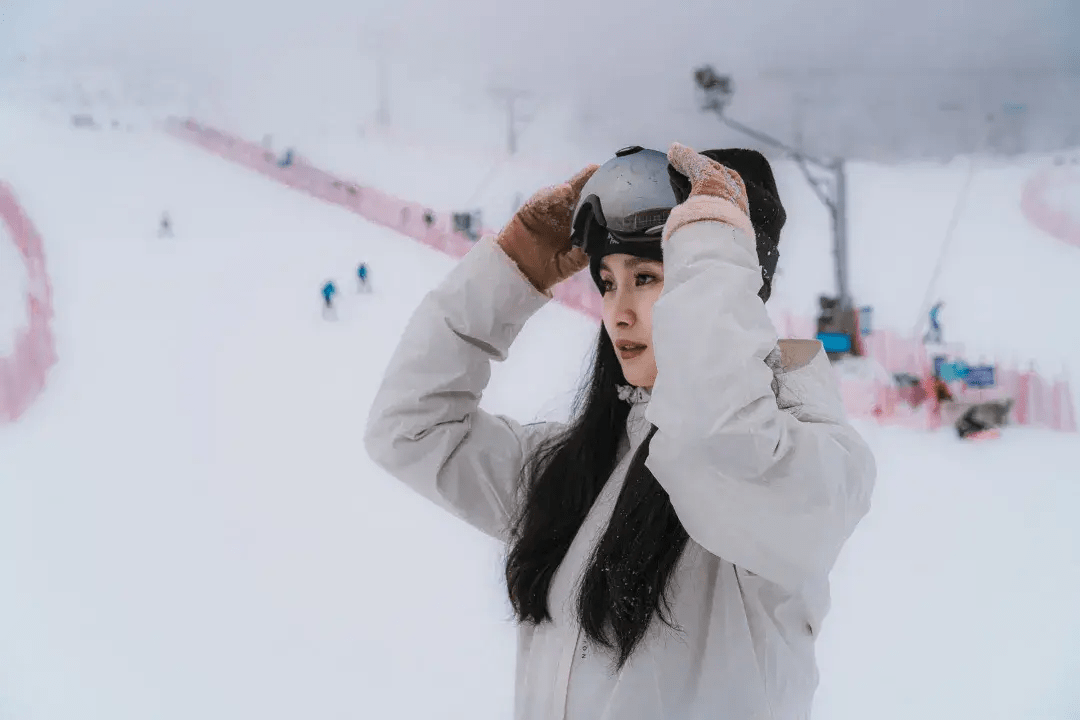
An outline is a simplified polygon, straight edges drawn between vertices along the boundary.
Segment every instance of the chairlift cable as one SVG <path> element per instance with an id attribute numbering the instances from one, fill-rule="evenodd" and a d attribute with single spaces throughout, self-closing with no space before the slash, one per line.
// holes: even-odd
<path id="1" fill-rule="evenodd" d="M 926 289 L 913 332 L 917 336 L 922 327 L 924 319 L 932 304 L 937 282 L 942 271 L 947 249 L 955 236 L 955 231 L 962 213 L 962 209 L 970 189 L 974 175 L 976 161 L 973 157 L 969 166 L 967 176 L 958 194 L 946 232 L 939 249 L 934 269 Z"/>
<path id="2" fill-rule="evenodd" d="M 947 230 L 940 246 L 934 269 L 927 287 L 913 330 L 913 336 L 918 337 L 930 308 L 933 303 L 934 293 L 940 275 L 942 271 L 946 252 L 953 239 L 974 179 L 979 157 L 984 150 L 989 136 L 988 128 L 983 134 L 982 140 L 971 158 L 966 177 L 963 185 L 958 193 Z"/>
<path id="3" fill-rule="evenodd" d="M 470 211 L 488 185 L 498 173 L 506 159 L 505 157 L 500 157 L 494 164 L 475 189 L 464 207 Z"/>

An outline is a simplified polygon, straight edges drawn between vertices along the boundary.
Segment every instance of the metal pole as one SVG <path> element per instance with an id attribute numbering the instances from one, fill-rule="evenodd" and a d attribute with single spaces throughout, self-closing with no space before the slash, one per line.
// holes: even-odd
<path id="1" fill-rule="evenodd" d="M 837 294 L 841 311 L 845 312 L 853 308 L 849 285 L 847 243 L 847 193 L 845 160 L 839 159 L 827 162 L 805 154 L 762 132 L 758 131 L 730 118 L 716 110 L 721 121 L 734 129 L 782 151 L 797 161 L 818 196 L 826 206 L 830 213 L 833 244 L 834 268 Z M 820 182 L 814 180 L 807 168 L 808 164 L 831 173 L 833 182 L 823 190 Z"/>
<path id="2" fill-rule="evenodd" d="M 499 99 L 504 100 L 506 105 L 507 119 L 507 149 L 509 155 L 514 155 L 517 150 L 518 119 L 516 111 L 516 101 L 521 98 L 525 97 L 528 93 L 510 88 L 492 88 L 490 91 L 492 95 Z"/>
<path id="3" fill-rule="evenodd" d="M 730 76 L 717 74 L 711 66 L 705 65 L 694 71 L 695 81 L 704 93 L 702 108 L 713 112 L 728 126 L 765 144 L 781 150 L 794 160 L 819 199 L 829 211 L 832 231 L 835 280 L 841 331 L 852 335 L 853 354 L 859 354 L 858 321 L 855 315 L 849 284 L 848 266 L 847 187 L 845 162 L 843 158 L 824 160 L 807 155 L 767 134 L 749 127 L 726 116 L 725 110 L 734 95 Z M 817 178 L 809 171 L 811 165 L 821 174 Z M 801 135 L 801 116 L 798 134 Z M 826 173 L 829 180 L 821 178 Z"/>
<path id="4" fill-rule="evenodd" d="M 848 272 L 847 216 L 846 209 L 847 200 L 846 171 L 844 159 L 839 159 L 834 162 L 835 192 L 833 200 L 833 237 L 837 291 L 840 302 L 841 310 L 846 311 L 851 309 L 851 299 Z"/>

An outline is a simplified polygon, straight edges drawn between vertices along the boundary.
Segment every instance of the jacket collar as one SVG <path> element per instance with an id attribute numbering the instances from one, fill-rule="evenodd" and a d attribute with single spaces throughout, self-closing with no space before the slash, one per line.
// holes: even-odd
<path id="1" fill-rule="evenodd" d="M 620 400 L 630 403 L 631 407 L 626 424 L 626 439 L 628 446 L 621 449 L 626 450 L 639 446 L 646 436 L 651 426 L 645 415 L 652 394 L 648 389 L 625 385 L 618 385 L 617 389 Z"/>
<path id="2" fill-rule="evenodd" d="M 651 397 L 651 392 L 649 389 L 627 385 L 616 385 L 619 399 L 628 402 L 632 405 L 636 405 L 644 403 L 648 403 Z"/>

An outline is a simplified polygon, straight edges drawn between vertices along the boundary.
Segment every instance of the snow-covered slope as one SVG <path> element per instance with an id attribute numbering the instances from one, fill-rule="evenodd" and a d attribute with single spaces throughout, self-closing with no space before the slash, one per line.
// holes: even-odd
<path id="1" fill-rule="evenodd" d="M 0 429 L 0 714 L 5 718 L 376 717 L 475 717 L 474 698 L 488 695 L 495 716 L 510 704 L 513 644 L 497 588 L 497 549 L 374 470 L 359 442 L 366 410 L 397 333 L 420 298 L 452 265 L 447 258 L 156 135 L 83 134 L 4 119 L 2 176 L 14 185 L 45 238 L 56 295 L 58 354 L 49 389 L 19 423 Z M 579 372 L 593 327 L 568 310 L 552 306 L 533 322 L 515 353 L 545 357 L 542 377 L 520 363 L 497 373 L 484 404 L 525 417 L 559 409 Z M 318 287 L 330 276 L 345 288 L 337 323 L 322 320 Z M 349 280 L 360 259 L 373 267 L 374 296 L 354 295 Z M 176 239 L 156 238 L 157 216 L 167 207 L 175 221 Z M 467 660 L 472 680 L 439 673 Z M 428 694 L 414 692 L 418 677 L 427 678 Z"/>
<path id="2" fill-rule="evenodd" d="M 942 299 L 947 340 L 967 345 L 975 360 L 1033 362 L 1050 377 L 1068 368 L 1080 369 L 1080 336 L 1070 330 L 1080 299 L 1080 250 L 1038 229 L 1021 209 L 1021 193 L 1026 183 L 1039 171 L 1053 165 L 1055 157 L 1030 156 L 1010 161 L 964 157 L 947 164 L 915 163 L 899 167 L 854 162 L 849 168 L 849 229 L 851 288 L 857 303 L 874 307 L 875 326 L 909 334 L 923 319 L 929 303 Z M 560 182 L 588 163 L 605 161 L 621 144 L 633 144 L 634 138 L 612 138 L 611 146 L 597 147 L 577 142 L 556 108 L 538 118 L 515 156 L 507 156 L 495 138 L 490 144 L 436 142 L 390 130 L 370 129 L 364 134 L 295 130 L 277 146 L 292 145 L 318 165 L 408 199 L 426 203 L 439 210 L 483 209 L 486 223 L 496 228 L 508 219 L 516 203 L 544 184 Z M 805 315 L 816 314 L 818 294 L 835 290 L 828 215 L 795 165 L 779 159 L 774 163 L 779 191 L 789 213 L 771 309 Z M 1080 148 L 1068 158 L 1080 162 Z M 1071 210 L 1080 219 L 1080 204 Z"/>
<path id="3" fill-rule="evenodd" d="M 0 427 L 0 717 L 14 720 L 351 717 L 507 718 L 511 710 L 514 636 L 500 582 L 499 547 L 402 488 L 368 461 L 360 441 L 365 414 L 397 336 L 419 299 L 453 267 L 448 258 L 155 133 L 89 133 L 9 113 L 0 118 L 0 177 L 12 184 L 44 238 L 55 297 L 58 363 L 41 398 L 17 424 Z M 1012 429 L 997 444 L 959 445 L 953 437 L 860 425 L 877 452 L 880 477 L 873 511 L 853 538 L 834 575 L 834 607 L 820 642 L 822 684 L 816 717 L 826 720 L 865 718 L 1072 718 L 1079 709 L 1080 566 L 1073 522 L 1080 506 L 1075 437 Z M 594 323 L 552 304 L 532 320 L 506 363 L 498 367 L 483 405 L 525 420 L 564 414 L 595 334 Z M 792 217 L 781 300 L 795 304 L 830 285 L 812 202 L 787 175 L 782 189 Z M 409 185 L 391 148 L 369 149 L 371 163 L 356 177 L 392 191 Z M 428 183 L 412 197 L 427 202 L 452 202 L 453 176 L 431 156 L 410 171 Z M 870 264 L 865 253 L 853 259 L 886 306 L 894 261 Z M 318 286 L 332 276 L 345 289 L 336 323 L 320 317 Z M 362 259 L 372 268 L 373 295 L 352 294 L 351 273 Z M 156 238 L 157 217 L 169 210 L 177 237 Z M 977 291 L 982 276 L 958 273 L 956 293 Z"/>

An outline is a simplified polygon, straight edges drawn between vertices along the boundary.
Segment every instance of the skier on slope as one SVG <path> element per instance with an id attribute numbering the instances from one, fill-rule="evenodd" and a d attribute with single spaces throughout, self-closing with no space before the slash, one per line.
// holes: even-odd
<path id="1" fill-rule="evenodd" d="M 168 212 L 163 212 L 159 221 L 158 238 L 173 237 L 172 223 Z"/>
<path id="2" fill-rule="evenodd" d="M 846 419 L 831 365 L 817 340 L 779 340 L 766 310 L 784 215 L 767 160 L 755 151 L 723 150 L 700 154 L 675 143 L 667 154 L 630 147 L 600 168 L 588 167 L 567 183 L 536 192 L 495 238 L 484 237 L 420 304 L 401 339 L 370 411 L 364 442 L 373 459 L 412 488 L 508 546 L 505 580 L 518 625 L 516 720 L 559 718 L 808 718 L 817 679 L 814 644 L 828 606 L 828 573 L 848 536 L 868 509 L 876 469 L 872 453 Z M 502 360 L 527 320 L 551 298 L 551 289 L 586 266 L 602 294 L 602 318 L 592 372 L 583 383 L 580 410 L 568 423 L 520 423 L 479 409 L 493 360 Z"/>
<path id="3" fill-rule="evenodd" d="M 358 292 L 370 292 L 370 288 L 368 276 L 368 269 L 365 263 L 360 263 L 357 269 L 358 288 Z"/>
<path id="4" fill-rule="evenodd" d="M 929 319 L 930 327 L 924 337 L 924 344 L 930 345 L 935 344 L 939 345 L 943 342 L 942 335 L 942 327 L 940 321 L 940 313 L 944 303 L 939 301 L 929 310 Z"/>
<path id="5" fill-rule="evenodd" d="M 333 312 L 334 308 L 333 303 L 333 299 L 337 292 L 337 288 L 332 280 L 328 280 L 322 287 L 322 294 L 324 302 L 324 309 L 323 307 L 324 316 Z"/>

